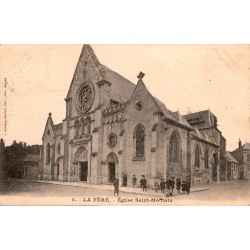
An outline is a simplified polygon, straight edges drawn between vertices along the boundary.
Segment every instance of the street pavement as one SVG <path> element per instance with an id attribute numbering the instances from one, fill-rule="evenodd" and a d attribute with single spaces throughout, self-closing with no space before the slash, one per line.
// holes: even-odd
<path id="1" fill-rule="evenodd" d="M 211 184 L 205 187 L 191 187 L 191 192 L 189 195 L 183 194 L 177 194 L 176 189 L 173 197 L 167 197 L 159 191 L 156 194 L 154 190 L 148 190 L 144 192 L 140 188 L 124 187 L 120 187 L 120 191 L 119 196 L 114 196 L 113 185 L 96 185 L 84 183 L 72 182 L 53 182 L 17 180 L 12 180 L 0 184 L 0 204 L 5 205 L 131 205 L 163 205 L 167 206 L 176 205 L 244 205 L 250 205 L 250 182 L 245 180 L 231 181 Z"/>
<path id="2" fill-rule="evenodd" d="M 95 189 L 102 190 L 108 190 L 113 192 L 114 188 L 115 187 L 111 184 L 106 185 L 104 184 L 94 185 L 96 184 L 90 184 L 82 182 L 68 182 L 50 181 L 41 181 L 37 180 L 32 182 L 40 183 L 44 183 L 57 185 L 70 186 L 78 187 Z M 142 195 L 151 196 L 159 196 L 161 197 L 165 195 L 161 193 L 159 189 L 158 192 L 155 192 L 155 190 L 149 189 L 146 190 L 148 191 L 142 191 L 142 189 L 138 187 L 132 188 L 134 187 L 126 186 L 127 187 L 120 186 L 119 188 L 119 192 L 122 193 L 138 194 Z M 191 192 L 197 192 L 209 190 L 209 186 L 203 186 L 201 187 L 193 187 L 191 190 Z M 177 193 L 177 190 L 175 190 L 175 195 L 181 195 Z"/>

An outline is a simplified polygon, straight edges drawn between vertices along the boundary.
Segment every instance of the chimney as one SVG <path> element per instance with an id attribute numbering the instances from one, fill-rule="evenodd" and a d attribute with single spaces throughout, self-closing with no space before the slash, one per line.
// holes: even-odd
<path id="1" fill-rule="evenodd" d="M 240 138 L 239 139 L 239 143 L 238 141 L 239 147 L 240 149 L 242 146 L 242 144 Z"/>

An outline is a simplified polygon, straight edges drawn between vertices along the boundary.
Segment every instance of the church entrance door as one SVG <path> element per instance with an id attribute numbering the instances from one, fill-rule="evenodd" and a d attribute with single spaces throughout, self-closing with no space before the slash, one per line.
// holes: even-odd
<path id="1" fill-rule="evenodd" d="M 109 172 L 108 177 L 109 177 L 108 182 L 110 183 L 114 183 L 115 177 L 115 162 L 109 162 L 108 165 L 108 170 Z"/>
<path id="2" fill-rule="evenodd" d="M 81 162 L 80 165 L 80 181 L 82 181 L 87 182 L 88 172 L 88 162 Z"/>

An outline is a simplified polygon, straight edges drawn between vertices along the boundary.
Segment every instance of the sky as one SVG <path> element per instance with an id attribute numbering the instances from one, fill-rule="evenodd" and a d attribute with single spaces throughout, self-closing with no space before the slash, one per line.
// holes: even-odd
<path id="1" fill-rule="evenodd" d="M 100 62 L 133 82 L 137 83 L 137 76 L 140 71 L 145 72 L 144 82 L 146 86 L 153 95 L 165 103 L 166 107 L 173 111 L 178 111 L 184 116 L 188 111 L 195 112 L 210 109 L 218 118 L 219 129 L 227 140 L 227 150 L 234 150 L 238 145 L 239 137 L 243 143 L 250 142 L 250 45 L 91 45 L 95 52 Z M 31 144 L 41 144 L 44 129 L 49 112 L 51 112 L 54 123 L 60 123 L 65 117 L 66 108 L 64 99 L 67 94 L 80 53 L 83 45 L 76 44 L 72 45 L 0 45 L 0 72 L 2 84 L 0 88 L 1 96 L 0 137 L 4 138 L 6 145 L 10 145 L 14 140 L 21 141 Z M 7 115 L 7 126 L 5 132 L 4 125 L 4 111 Z M 5 99 L 7 111 L 2 103 Z M 3 97 L 6 90 L 7 96 Z M 7 87 L 3 84 L 7 81 Z"/>

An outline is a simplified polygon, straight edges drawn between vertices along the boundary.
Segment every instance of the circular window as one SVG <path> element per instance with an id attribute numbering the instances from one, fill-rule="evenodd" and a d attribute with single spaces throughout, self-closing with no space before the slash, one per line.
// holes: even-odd
<path id="1" fill-rule="evenodd" d="M 116 134 L 113 133 L 109 135 L 108 138 L 108 144 L 110 147 L 114 147 L 115 146 L 117 142 L 117 138 Z"/>
<path id="2" fill-rule="evenodd" d="M 47 130 L 47 135 L 50 135 L 50 130 Z"/>
<path id="3" fill-rule="evenodd" d="M 143 107 L 143 103 L 140 101 L 139 100 L 136 104 L 136 108 L 139 112 Z"/>
<path id="4" fill-rule="evenodd" d="M 94 89 L 91 83 L 83 83 L 79 89 L 77 95 L 77 106 L 79 110 L 83 113 L 86 113 L 91 107 L 93 103 L 94 99 Z"/>
<path id="5" fill-rule="evenodd" d="M 57 147 L 57 151 L 59 155 L 60 153 L 60 143 L 58 143 Z"/>

